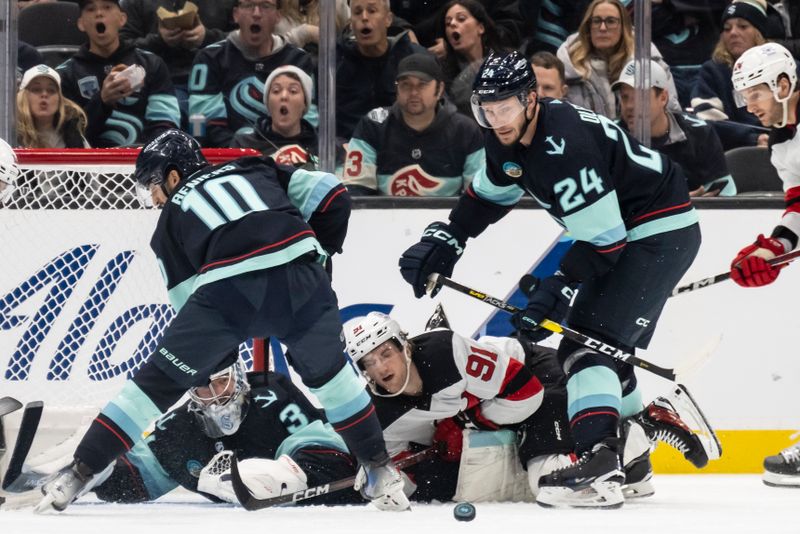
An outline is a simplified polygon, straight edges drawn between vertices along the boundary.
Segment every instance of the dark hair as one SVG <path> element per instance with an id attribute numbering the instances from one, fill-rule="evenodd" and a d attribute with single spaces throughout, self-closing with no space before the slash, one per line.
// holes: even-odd
<path id="1" fill-rule="evenodd" d="M 443 62 L 443 70 L 447 81 L 454 79 L 460 72 L 456 51 L 452 47 L 446 38 L 445 25 L 445 17 L 450 8 L 456 5 L 463 6 L 478 22 L 484 26 L 484 31 L 482 38 L 484 57 L 491 51 L 502 51 L 506 48 L 502 45 L 494 22 L 482 4 L 476 0 L 451 0 L 441 9 L 437 26 L 437 34 L 443 38 L 447 54 Z"/>
<path id="2" fill-rule="evenodd" d="M 556 69 L 558 72 L 560 82 L 562 85 L 566 83 L 565 78 L 565 67 L 562 61 L 555 55 L 546 51 L 535 52 L 530 59 L 530 63 L 534 66 L 540 67 L 546 69 Z"/>

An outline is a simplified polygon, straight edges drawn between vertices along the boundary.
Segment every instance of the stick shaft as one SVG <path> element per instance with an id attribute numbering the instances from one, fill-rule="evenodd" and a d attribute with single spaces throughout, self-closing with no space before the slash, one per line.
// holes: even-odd
<path id="1" fill-rule="evenodd" d="M 539 325 L 552 332 L 560 334 L 596 351 L 635 366 L 646 370 L 671 381 L 675 381 L 676 375 L 673 369 L 665 368 L 658 366 L 620 349 L 552 321 L 546 320 Z M 453 281 L 439 274 L 436 283 L 449 287 L 474 298 L 482 301 L 510 313 L 518 313 L 521 309 L 502 300 Z"/>

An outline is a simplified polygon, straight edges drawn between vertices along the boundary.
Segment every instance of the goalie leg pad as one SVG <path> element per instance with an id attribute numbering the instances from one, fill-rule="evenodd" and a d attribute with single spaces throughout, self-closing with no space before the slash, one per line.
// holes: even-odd
<path id="1" fill-rule="evenodd" d="M 288 455 L 282 455 L 276 460 L 253 458 L 240 461 L 238 465 L 242 479 L 257 499 L 265 499 L 291 493 L 308 488 L 306 474 Z M 221 451 L 202 469 L 198 482 L 198 490 L 234 504 L 239 503 L 232 486 L 230 475 L 230 464 L 232 455 L 231 451 Z"/>

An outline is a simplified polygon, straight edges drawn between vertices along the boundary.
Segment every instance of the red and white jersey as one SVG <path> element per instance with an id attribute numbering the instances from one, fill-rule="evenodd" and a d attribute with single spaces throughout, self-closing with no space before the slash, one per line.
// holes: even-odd
<path id="1" fill-rule="evenodd" d="M 796 126 L 788 126 L 774 132 L 771 137 L 771 162 L 777 171 L 783 182 L 783 188 L 785 193 L 786 209 L 779 224 L 793 232 L 796 236 L 800 236 L 800 135 L 798 135 Z"/>
<path id="2" fill-rule="evenodd" d="M 412 360 L 422 379 L 423 391 L 421 396 L 401 395 L 389 398 L 377 397 L 373 399 L 384 434 L 389 454 L 394 455 L 406 449 L 409 442 L 431 445 L 436 422 L 469 410 L 471 420 L 484 429 L 494 429 L 521 422 L 535 412 L 541 404 L 543 396 L 543 385 L 524 364 L 524 352 L 521 345 L 512 338 L 483 337 L 476 341 L 459 335 L 449 330 L 439 329 L 411 338 L 413 346 Z"/>

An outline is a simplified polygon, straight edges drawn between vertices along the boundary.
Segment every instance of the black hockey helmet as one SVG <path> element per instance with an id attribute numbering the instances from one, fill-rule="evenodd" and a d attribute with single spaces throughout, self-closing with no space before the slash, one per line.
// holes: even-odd
<path id="1" fill-rule="evenodd" d="M 522 93 L 526 94 L 531 90 L 535 90 L 537 84 L 534 72 L 528 60 L 519 51 L 512 51 L 507 53 L 500 53 L 492 52 L 483 62 L 476 76 L 473 86 L 473 97 L 482 102 L 501 100 Z"/>
<path id="2" fill-rule="evenodd" d="M 162 184 L 171 170 L 177 170 L 183 179 L 209 164 L 203 155 L 199 143 L 192 137 L 181 130 L 171 129 L 159 135 L 145 146 L 137 157 L 134 174 L 134 178 L 140 187 L 147 189 L 152 185 Z"/>

